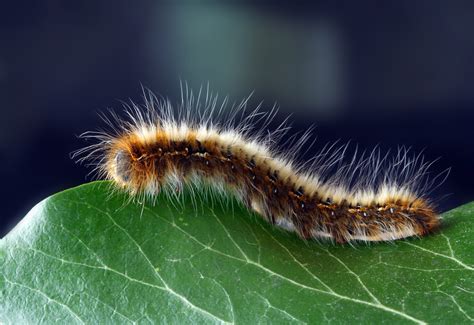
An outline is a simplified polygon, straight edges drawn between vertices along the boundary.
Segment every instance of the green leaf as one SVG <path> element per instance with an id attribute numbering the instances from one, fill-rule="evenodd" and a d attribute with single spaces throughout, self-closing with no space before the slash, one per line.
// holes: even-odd
<path id="1" fill-rule="evenodd" d="M 110 195 L 108 182 L 95 182 L 56 194 L 38 204 L 0 243 L 0 321 L 13 324 L 46 322 L 77 323 L 198 323 L 231 322 L 243 324 L 256 323 L 317 323 L 324 322 L 347 323 L 472 323 L 474 319 L 474 202 L 444 214 L 443 231 L 425 238 L 369 245 L 341 246 L 300 240 L 295 235 L 278 230 L 230 200 L 224 205 L 204 199 L 198 204 L 187 195 L 177 207 L 161 196 L 155 206 L 129 203 L 123 194 Z"/>

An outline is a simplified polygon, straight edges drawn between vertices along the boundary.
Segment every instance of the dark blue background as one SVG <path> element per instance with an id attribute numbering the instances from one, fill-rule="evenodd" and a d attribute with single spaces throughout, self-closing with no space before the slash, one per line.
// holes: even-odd
<path id="1" fill-rule="evenodd" d="M 141 92 L 140 83 L 173 100 L 179 100 L 179 79 L 187 80 L 194 88 L 209 81 L 212 88 L 237 100 L 254 90 L 254 102 L 264 99 L 269 109 L 275 100 L 280 106 L 279 119 L 291 113 L 295 128 L 300 131 L 315 123 L 319 140 L 316 147 L 333 140 L 352 141 L 363 148 L 372 148 L 379 143 L 384 150 L 403 144 L 424 151 L 428 160 L 441 158 L 434 168 L 434 174 L 452 166 L 451 176 L 435 194 L 439 197 L 448 196 L 438 201 L 441 211 L 474 200 L 474 151 L 472 147 L 474 116 L 474 1 L 318 2 L 309 4 L 274 2 L 260 5 L 217 1 L 196 5 L 192 2 L 160 3 L 153 1 L 91 1 L 82 3 L 61 1 L 17 2 L 0 4 L 0 167 L 2 205 L 0 238 L 37 202 L 56 192 L 85 182 L 88 170 L 70 160 L 69 153 L 85 145 L 75 135 L 102 126 L 96 113 L 110 107 L 120 110 L 119 98 L 140 101 Z"/>

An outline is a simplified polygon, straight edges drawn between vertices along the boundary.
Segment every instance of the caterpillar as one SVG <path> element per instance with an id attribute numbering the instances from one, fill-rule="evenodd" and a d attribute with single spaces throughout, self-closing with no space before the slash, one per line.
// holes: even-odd
<path id="1" fill-rule="evenodd" d="M 390 158 L 389 154 L 382 155 L 379 148 L 369 153 L 354 154 L 351 160 L 345 159 L 348 145 L 327 144 L 317 155 L 305 162 L 299 162 L 293 157 L 310 145 L 311 129 L 292 137 L 288 136 L 289 127 L 288 118 L 272 132 L 267 131 L 277 112 L 275 106 L 268 112 L 261 111 L 261 103 L 252 111 L 246 110 L 250 96 L 228 108 L 229 101 L 227 97 L 221 101 L 207 89 L 194 93 L 186 86 L 181 87 L 181 101 L 175 109 L 168 99 L 158 97 L 149 90 L 143 90 L 144 104 L 123 103 L 126 117 L 122 118 L 112 111 L 101 116 L 108 126 L 105 130 L 85 132 L 82 137 L 96 142 L 75 152 L 73 156 L 93 167 L 99 178 L 111 179 L 113 184 L 129 193 L 131 197 L 155 198 L 161 191 L 179 193 L 184 186 L 199 188 L 203 183 L 217 191 L 231 193 L 244 205 L 272 224 L 296 233 L 303 239 L 328 239 L 338 243 L 361 241 L 390 241 L 412 236 L 423 236 L 432 232 L 440 226 L 440 218 L 427 194 L 440 175 L 430 180 L 428 176 L 431 164 L 420 155 L 411 155 L 410 149 L 402 147 Z"/>

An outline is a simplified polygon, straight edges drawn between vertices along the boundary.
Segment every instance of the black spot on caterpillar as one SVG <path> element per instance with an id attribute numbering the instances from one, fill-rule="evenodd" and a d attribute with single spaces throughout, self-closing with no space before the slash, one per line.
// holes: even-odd
<path id="1" fill-rule="evenodd" d="M 159 99 L 149 91 L 144 91 L 144 105 L 126 104 L 127 119 L 121 119 L 112 113 L 112 119 L 103 116 L 112 131 L 85 132 L 82 136 L 97 142 L 73 154 L 95 166 L 99 177 L 109 179 L 132 196 L 154 197 L 162 191 L 170 191 L 206 182 L 218 190 L 231 193 L 241 202 L 271 223 L 296 233 L 304 239 L 330 239 L 340 243 L 352 241 L 388 241 L 411 236 L 424 236 L 440 226 L 439 218 L 427 196 L 429 188 L 445 173 L 430 180 L 426 177 L 430 164 L 419 155 L 411 157 L 408 149 L 402 148 L 391 158 L 381 155 L 379 150 L 353 157 L 347 165 L 341 165 L 347 146 L 326 145 L 310 163 L 299 163 L 293 158 L 299 150 L 307 145 L 310 130 L 288 145 L 291 149 L 286 152 L 277 149 L 275 143 L 285 137 L 289 128 L 284 123 L 274 132 L 267 132 L 267 126 L 276 114 L 275 108 L 265 114 L 258 109 L 246 113 L 248 98 L 226 111 L 227 98 L 218 106 L 217 96 L 200 91 L 196 96 L 186 87 L 180 104 L 175 109 L 168 100 Z"/>

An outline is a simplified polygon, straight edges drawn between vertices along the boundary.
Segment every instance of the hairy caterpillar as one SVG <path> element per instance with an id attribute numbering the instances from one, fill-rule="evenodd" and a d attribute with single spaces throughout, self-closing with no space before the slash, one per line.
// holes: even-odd
<path id="1" fill-rule="evenodd" d="M 289 140 L 289 150 L 281 152 L 274 145 L 286 135 L 289 128 L 284 121 L 274 132 L 268 133 L 266 128 L 275 115 L 275 108 L 266 113 L 259 112 L 259 107 L 250 113 L 246 112 L 248 98 L 226 111 L 227 98 L 220 103 L 208 90 L 194 95 L 186 86 L 182 93 L 182 100 L 177 109 L 173 108 L 169 100 L 158 98 L 149 91 L 144 91 L 145 105 L 124 104 L 128 118 L 122 119 L 111 111 L 112 118 L 102 116 L 112 130 L 87 132 L 82 135 L 86 139 L 95 139 L 96 143 L 77 151 L 74 156 L 81 156 L 80 161 L 89 161 L 101 177 L 112 180 L 115 184 L 129 192 L 131 196 L 155 197 L 160 191 L 175 191 L 187 186 L 205 183 L 218 190 L 232 192 L 240 202 L 259 214 L 270 223 L 295 232 L 304 239 L 330 239 L 340 243 L 355 241 L 386 241 L 413 236 L 422 236 L 431 232 L 439 226 L 439 218 L 426 195 L 437 177 L 430 181 L 427 177 L 429 165 L 420 155 L 409 157 L 409 150 L 401 147 L 391 160 L 377 149 L 368 154 L 356 155 L 344 165 L 344 158 L 347 146 L 327 145 L 313 160 L 298 164 L 293 157 L 308 141 L 310 131 Z"/>

